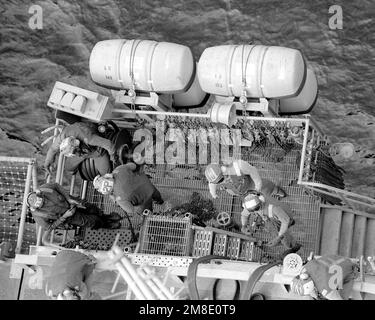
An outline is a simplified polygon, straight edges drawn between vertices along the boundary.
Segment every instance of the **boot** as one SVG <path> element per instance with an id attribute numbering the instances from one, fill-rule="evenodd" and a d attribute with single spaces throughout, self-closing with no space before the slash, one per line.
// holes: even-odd
<path id="1" fill-rule="evenodd" d="M 285 191 L 280 187 L 279 186 L 275 194 L 275 195 L 280 198 L 285 198 L 287 195 Z"/>
<path id="2" fill-rule="evenodd" d="M 123 218 L 124 217 L 120 217 L 122 216 L 116 212 L 111 212 L 107 217 L 106 215 L 106 219 L 110 221 L 116 222 L 122 220 Z"/>
<path id="3" fill-rule="evenodd" d="M 104 223 L 102 228 L 109 229 L 120 229 L 121 227 L 121 223 L 118 221 L 112 221 L 106 220 Z"/>

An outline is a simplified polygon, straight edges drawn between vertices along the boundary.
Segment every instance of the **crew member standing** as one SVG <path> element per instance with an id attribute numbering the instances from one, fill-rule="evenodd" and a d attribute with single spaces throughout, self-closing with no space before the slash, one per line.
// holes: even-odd
<path id="1" fill-rule="evenodd" d="M 345 300 L 349 299 L 353 286 L 355 277 L 357 278 L 359 269 L 357 265 L 348 258 L 336 255 L 329 255 L 316 258 L 309 261 L 302 268 L 299 275 L 292 280 L 291 291 L 302 296 L 310 296 L 316 299 L 322 298 L 329 300 Z"/>
<path id="2" fill-rule="evenodd" d="M 287 249 L 292 249 L 296 251 L 300 248 L 300 244 L 295 241 L 294 237 L 290 234 L 289 229 L 295 222 L 293 218 L 292 211 L 289 206 L 271 197 L 266 197 L 251 193 L 244 197 L 242 202 L 243 208 L 241 215 L 242 232 L 245 232 L 248 221 L 249 215 L 253 212 L 261 216 L 262 219 L 266 222 L 266 226 L 269 232 L 275 236 L 267 245 L 273 247 L 277 245 L 281 242 Z"/>
<path id="3" fill-rule="evenodd" d="M 282 198 L 286 196 L 286 192 L 269 180 L 261 178 L 257 169 L 245 161 L 241 160 L 235 160 L 232 164 L 221 166 L 217 164 L 211 164 L 206 167 L 205 175 L 209 183 L 209 189 L 210 193 L 213 198 L 218 198 L 217 191 L 218 188 L 225 190 L 230 194 L 236 196 L 244 196 L 252 191 L 260 192 L 264 195 L 269 195 L 273 194 Z"/>

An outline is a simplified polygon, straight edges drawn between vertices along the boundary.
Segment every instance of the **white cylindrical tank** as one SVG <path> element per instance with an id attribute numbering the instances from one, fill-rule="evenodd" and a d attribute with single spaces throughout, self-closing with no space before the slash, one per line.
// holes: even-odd
<path id="1" fill-rule="evenodd" d="M 204 106 L 208 100 L 210 95 L 202 90 L 199 83 L 197 74 L 196 72 L 195 78 L 190 88 L 186 92 L 173 94 L 173 107 L 177 109 L 180 108 L 196 108 Z"/>
<path id="2" fill-rule="evenodd" d="M 131 89 L 133 84 L 132 75 L 134 80 L 135 90 L 140 91 L 164 93 L 174 93 L 186 91 L 191 85 L 194 80 L 195 72 L 195 62 L 190 48 L 177 44 L 165 42 L 159 42 L 147 40 L 134 40 L 115 39 L 97 42 L 90 55 L 90 73 L 93 81 L 99 85 L 114 89 Z"/>
<path id="3" fill-rule="evenodd" d="M 298 95 L 305 81 L 306 75 L 306 65 L 303 56 L 299 50 L 282 47 L 257 45 L 224 45 L 206 48 L 200 58 L 198 66 L 198 76 L 200 84 L 203 90 L 212 94 L 224 96 L 234 96 L 238 97 L 242 95 L 243 87 L 243 81 L 246 80 L 246 93 L 248 97 L 261 98 L 271 98 L 292 97 Z"/>
<path id="4" fill-rule="evenodd" d="M 281 114 L 289 115 L 296 114 L 302 114 L 309 113 L 312 109 L 317 101 L 318 93 L 318 85 L 316 77 L 314 71 L 310 69 L 307 69 L 307 75 L 305 83 L 301 92 L 296 97 L 284 99 L 280 99 L 279 112 Z"/>

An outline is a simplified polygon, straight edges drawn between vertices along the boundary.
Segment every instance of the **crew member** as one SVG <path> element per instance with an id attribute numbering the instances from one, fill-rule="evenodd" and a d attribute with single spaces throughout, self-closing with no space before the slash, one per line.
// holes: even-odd
<path id="1" fill-rule="evenodd" d="M 95 229 L 101 228 L 116 229 L 121 227 L 121 223 L 118 221 L 122 219 L 118 214 L 114 212 L 109 215 L 104 215 L 100 209 L 94 205 L 87 203 L 83 204 L 82 202 L 71 196 L 57 183 L 48 183 L 43 185 L 35 192 L 30 192 L 27 198 L 27 203 L 30 208 L 33 217 L 36 222 L 45 229 L 47 233 L 60 226 L 66 228 L 70 225 Z"/>
<path id="2" fill-rule="evenodd" d="M 211 164 L 206 167 L 205 175 L 209 183 L 209 189 L 210 193 L 213 198 L 218 198 L 217 191 L 218 188 L 224 189 L 230 194 L 236 196 L 243 196 L 252 191 L 260 192 L 264 195 L 269 195 L 274 194 L 277 196 L 282 198 L 286 196 L 286 192 L 269 180 L 261 178 L 257 169 L 245 161 L 241 160 L 235 160 L 232 164 L 221 166 L 217 164 Z"/>
<path id="3" fill-rule="evenodd" d="M 292 212 L 289 206 L 271 197 L 265 197 L 262 195 L 258 195 L 251 193 L 244 197 L 242 202 L 243 208 L 241 215 L 242 232 L 246 233 L 246 227 L 248 223 L 248 219 L 251 212 L 256 212 L 265 222 L 266 227 L 270 233 L 274 235 L 274 238 L 266 245 L 272 247 L 277 246 L 280 242 L 288 249 L 295 249 L 299 246 L 289 231 L 289 229 L 295 222 L 293 218 Z"/>
<path id="4" fill-rule="evenodd" d="M 135 163 L 127 163 L 127 164 L 119 166 L 110 174 L 107 174 L 103 176 L 97 176 L 94 180 L 93 184 L 95 189 L 102 194 L 106 195 L 110 195 L 112 200 L 120 206 L 124 211 L 130 215 L 137 214 L 141 214 L 146 209 L 153 210 L 153 200 L 155 200 L 157 204 L 163 204 L 164 202 L 160 193 L 145 174 L 139 171 Z"/>
<path id="5" fill-rule="evenodd" d="M 51 268 L 49 277 L 47 278 L 45 290 L 48 297 L 52 299 L 61 300 L 97 300 L 101 297 L 96 293 L 92 292 L 92 283 L 93 273 L 96 262 L 94 256 L 89 256 L 78 251 L 70 250 L 61 250 L 56 256 L 53 264 Z"/>
<path id="6" fill-rule="evenodd" d="M 111 158 L 111 161 L 116 162 L 115 151 L 115 147 L 111 141 L 100 136 L 96 124 L 87 122 L 76 122 L 65 127 L 57 137 L 50 147 L 47 153 L 44 165 L 44 167 L 50 175 L 51 171 L 50 166 L 54 163 L 55 157 L 59 151 L 67 157 L 70 158 L 75 156 L 81 159 L 74 165 L 78 166 L 85 158 L 92 157 L 99 157 L 102 155 L 98 151 L 98 147 L 106 150 Z"/>
<path id="7" fill-rule="evenodd" d="M 308 261 L 301 270 L 299 275 L 293 279 L 291 287 L 293 293 L 303 296 L 310 296 L 316 299 L 321 298 L 331 300 L 347 300 L 350 296 L 353 286 L 354 280 L 358 275 L 358 266 L 348 258 L 336 255 L 327 255 Z"/>

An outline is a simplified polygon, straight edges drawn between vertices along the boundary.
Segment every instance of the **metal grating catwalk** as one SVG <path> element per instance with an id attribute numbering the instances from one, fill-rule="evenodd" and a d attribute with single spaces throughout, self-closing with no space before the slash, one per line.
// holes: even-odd
<path id="1" fill-rule="evenodd" d="M 266 146 L 262 149 L 242 148 L 242 159 L 255 166 L 262 177 L 270 180 L 284 189 L 288 195 L 283 201 L 292 208 L 295 220 L 295 224 L 290 230 L 292 234 L 302 246 L 298 253 L 305 259 L 311 251 L 316 251 L 319 233 L 320 198 L 313 195 L 297 184 L 302 145 L 296 143 L 286 155 L 280 147 L 274 145 Z M 161 193 L 164 199 L 175 206 L 188 202 L 193 192 L 197 192 L 206 199 L 211 199 L 204 173 L 205 165 L 181 165 L 160 164 L 156 165 L 145 165 L 144 170 Z M 251 243 L 246 243 L 242 240 L 238 243 L 228 237 L 226 241 L 227 248 L 221 248 L 219 239 L 213 240 L 212 244 L 205 243 L 204 245 L 212 245 L 211 251 L 225 251 L 234 259 L 240 259 L 257 261 L 261 260 L 265 261 L 270 260 L 277 254 L 282 253 L 285 249 L 280 245 L 271 249 L 260 249 L 255 247 L 253 253 Z M 218 212 L 225 211 L 231 214 L 232 218 L 236 224 L 240 225 L 240 214 L 242 210 L 240 199 L 232 196 L 224 191 L 218 191 L 219 198 L 212 201 Z M 114 205 L 108 197 L 103 197 L 95 191 L 89 182 L 87 199 L 103 208 L 106 213 L 115 211 L 124 216 L 122 210 Z M 263 240 L 270 240 L 271 236 L 262 227 L 254 231 L 253 236 Z M 135 216 L 130 218 L 135 229 L 139 230 L 142 223 L 142 217 Z M 190 253 L 197 256 L 207 252 L 208 247 L 201 250 L 190 248 Z M 122 219 L 123 228 L 129 228 L 128 220 Z M 154 212 L 162 211 L 162 206 L 154 205 Z M 182 255 L 175 252 L 163 254 Z M 271 155 L 283 155 L 279 159 Z M 147 250 L 152 251 L 151 247 L 146 246 Z M 250 226 L 253 218 L 249 218 Z"/>

